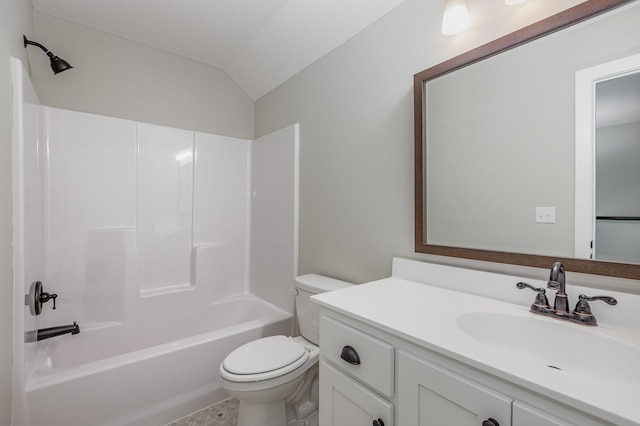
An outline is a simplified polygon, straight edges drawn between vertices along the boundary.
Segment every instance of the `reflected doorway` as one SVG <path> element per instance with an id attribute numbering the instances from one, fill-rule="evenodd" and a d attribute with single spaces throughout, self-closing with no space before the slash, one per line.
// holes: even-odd
<path id="1" fill-rule="evenodd" d="M 576 81 L 576 257 L 634 263 L 640 263 L 640 54 L 577 72 Z"/>

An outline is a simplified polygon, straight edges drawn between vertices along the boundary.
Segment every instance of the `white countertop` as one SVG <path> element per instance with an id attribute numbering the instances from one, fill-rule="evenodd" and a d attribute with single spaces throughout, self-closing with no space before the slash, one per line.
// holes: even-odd
<path id="1" fill-rule="evenodd" d="M 551 369 L 545 363 L 516 356 L 508 350 L 502 351 L 473 338 L 458 327 L 458 319 L 465 314 L 472 312 L 489 312 L 527 318 L 534 317 L 541 321 L 550 321 L 560 327 L 576 328 L 582 332 L 586 328 L 589 335 L 607 337 L 640 350 L 640 333 L 636 330 L 609 325 L 590 327 L 544 317 L 530 313 L 528 307 L 419 283 L 396 277 L 385 279 L 315 296 L 314 300 L 319 304 L 431 350 L 548 397 L 621 426 L 626 425 L 640 425 L 640 379 L 640 359 L 628 366 L 630 370 L 629 381 L 620 380 L 621 374 L 616 380 L 605 379 L 601 375 L 581 374 Z M 549 346 L 549 351 L 562 351 L 562 345 Z M 529 336 L 544 344 L 546 336 Z M 616 359 L 610 359 L 611 365 L 615 365 L 621 371 Z M 529 291 L 530 298 L 532 302 L 535 294 Z M 513 282 L 513 292 L 517 291 Z"/>

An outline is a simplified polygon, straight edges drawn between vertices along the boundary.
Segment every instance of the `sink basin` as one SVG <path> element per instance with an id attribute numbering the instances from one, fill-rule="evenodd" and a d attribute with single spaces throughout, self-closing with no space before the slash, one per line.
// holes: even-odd
<path id="1" fill-rule="evenodd" d="M 593 328 L 535 315 L 525 316 L 488 312 L 476 312 L 461 315 L 457 321 L 458 328 L 470 337 L 495 350 L 521 359 L 523 363 L 529 362 L 556 370 L 560 373 L 586 375 L 602 380 L 630 383 L 640 383 L 640 348 L 606 336 Z"/>

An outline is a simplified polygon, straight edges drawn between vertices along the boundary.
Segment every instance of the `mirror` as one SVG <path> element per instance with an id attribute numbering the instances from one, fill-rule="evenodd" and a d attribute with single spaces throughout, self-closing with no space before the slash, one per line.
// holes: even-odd
<path id="1" fill-rule="evenodd" d="M 580 70 L 640 52 L 640 3 L 626 0 L 591 0 L 414 75 L 415 135 L 415 248 L 416 252 L 546 268 L 559 259 L 569 271 L 636 279 L 640 279 L 640 264 L 576 258 L 576 169 L 575 74 Z"/>

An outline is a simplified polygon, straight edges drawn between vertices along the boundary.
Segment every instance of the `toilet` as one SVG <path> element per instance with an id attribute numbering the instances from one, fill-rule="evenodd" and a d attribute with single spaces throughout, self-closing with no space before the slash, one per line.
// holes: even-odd
<path id="1" fill-rule="evenodd" d="M 315 294 L 345 288 L 353 284 L 323 276 L 312 274 L 295 277 L 295 301 L 298 325 L 301 335 L 297 337 L 289 337 L 281 335 L 266 337 L 244 344 L 229 354 L 221 364 L 219 369 L 223 390 L 240 401 L 237 426 L 318 426 L 318 401 L 319 315 L 318 306 L 310 301 L 310 297 Z"/>

